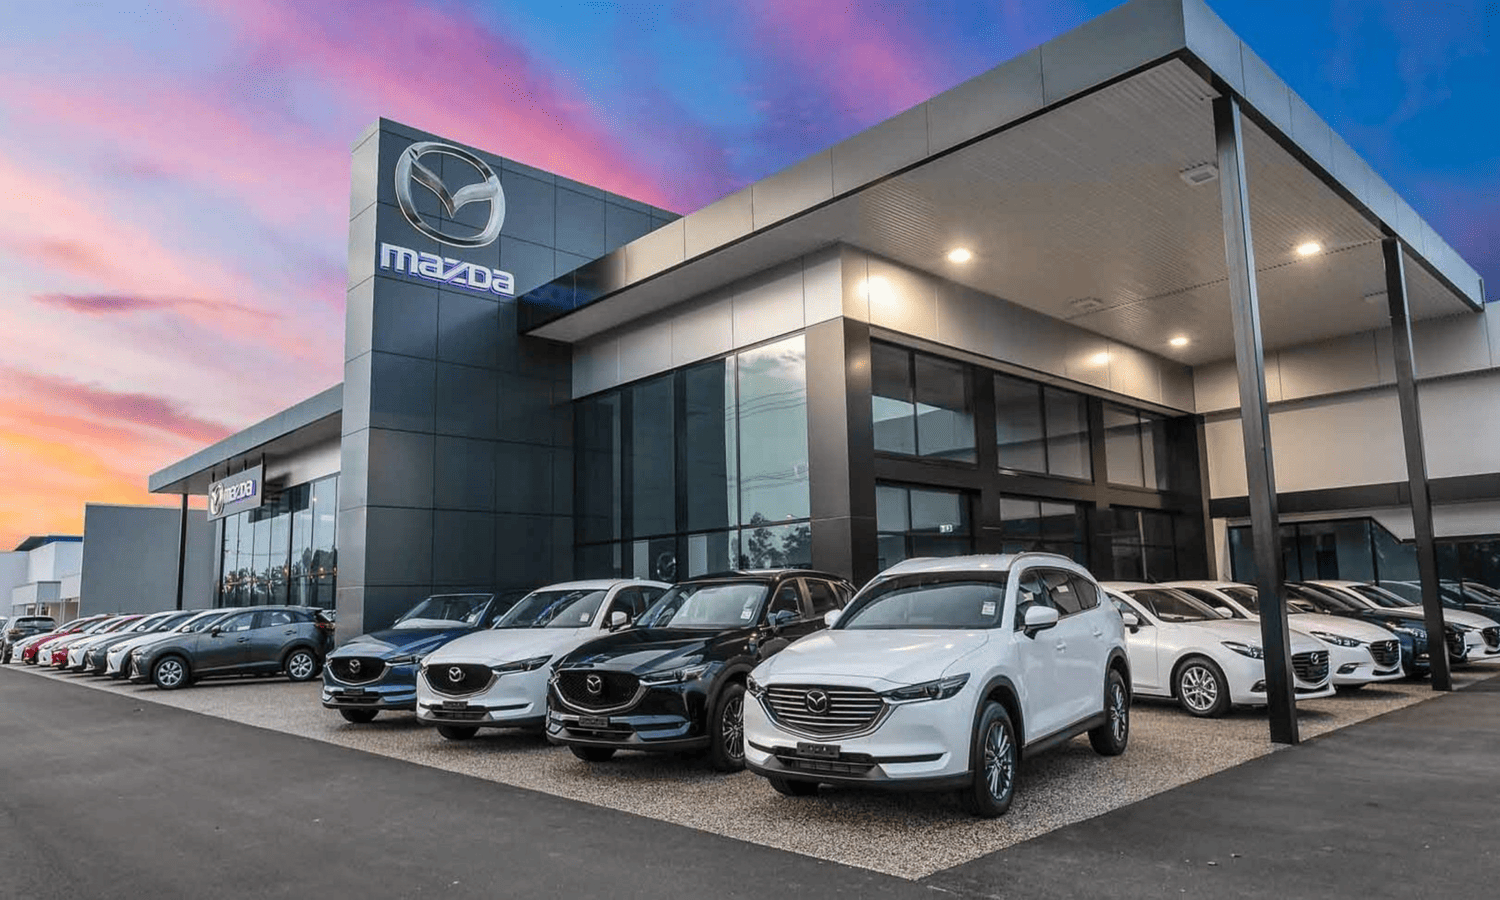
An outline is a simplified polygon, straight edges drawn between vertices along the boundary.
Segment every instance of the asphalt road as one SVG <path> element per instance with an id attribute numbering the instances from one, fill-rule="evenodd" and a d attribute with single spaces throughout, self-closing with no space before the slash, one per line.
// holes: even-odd
<path id="1" fill-rule="evenodd" d="M 700 832 L 692 829 L 115 695 L 0 668 L 0 898 L 259 898 L 570 897 L 649 898 L 938 897 L 940 892 L 911 882 Z"/>

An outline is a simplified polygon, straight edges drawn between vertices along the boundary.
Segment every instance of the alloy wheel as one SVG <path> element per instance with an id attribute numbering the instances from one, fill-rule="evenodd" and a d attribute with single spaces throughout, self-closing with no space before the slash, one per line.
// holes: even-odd
<path id="1" fill-rule="evenodd" d="M 1180 692 L 1186 704 L 1195 711 L 1202 712 L 1212 709 L 1218 700 L 1219 691 L 1216 676 L 1204 666 L 1194 664 L 1185 669 L 1180 677 Z"/>
<path id="2" fill-rule="evenodd" d="M 743 758 L 744 752 L 743 698 L 735 695 L 726 702 L 722 718 L 722 726 L 723 745 L 727 755 L 736 760 Z"/>
<path id="3" fill-rule="evenodd" d="M 174 687 L 181 683 L 184 674 L 182 664 L 175 659 L 168 659 L 158 665 L 156 675 L 158 683 L 164 687 Z"/>
<path id="4" fill-rule="evenodd" d="M 311 655 L 305 652 L 297 652 L 289 659 L 287 668 L 290 676 L 296 680 L 303 680 L 310 677 L 315 663 Z"/>
<path id="5" fill-rule="evenodd" d="M 999 721 L 992 723 L 985 737 L 984 748 L 984 769 L 991 797 L 998 801 L 1003 801 L 1009 794 L 1013 785 L 1015 766 L 1014 744 L 1011 740 L 1009 732 Z"/>
<path id="6" fill-rule="evenodd" d="M 1123 744 L 1128 728 L 1128 708 L 1126 695 L 1123 685 L 1117 682 L 1112 685 L 1110 708 L 1109 712 L 1111 733 L 1117 744 Z"/>

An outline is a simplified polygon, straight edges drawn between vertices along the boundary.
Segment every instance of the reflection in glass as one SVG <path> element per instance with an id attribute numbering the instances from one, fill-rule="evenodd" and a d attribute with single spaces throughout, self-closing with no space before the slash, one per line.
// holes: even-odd
<path id="1" fill-rule="evenodd" d="M 1000 468 L 1031 472 L 1045 473 L 1047 469 L 1039 385 L 1002 375 L 994 375 L 994 388 L 996 399 L 996 437 Z"/>
<path id="2" fill-rule="evenodd" d="M 738 537 L 736 532 L 728 531 L 688 535 L 687 539 L 688 555 L 688 564 L 687 577 L 695 577 L 706 574 L 732 570 L 738 563 Z"/>
<path id="3" fill-rule="evenodd" d="M 1089 443 L 1089 429 L 1086 403 L 1084 397 L 1078 394 L 1048 387 L 1043 389 L 1046 410 L 1047 454 L 1048 472 L 1053 475 L 1089 479 L 1092 473 Z"/>
<path id="4" fill-rule="evenodd" d="M 580 542 L 589 543 L 619 539 L 621 535 L 621 474 L 622 470 L 621 397 L 617 392 L 578 401 L 575 407 L 576 466 L 575 471 L 577 532 Z"/>
<path id="5" fill-rule="evenodd" d="M 743 524 L 809 517 L 808 439 L 805 343 L 801 335 L 739 354 L 738 366 L 739 424 L 741 504 L 740 513 Z"/>
<path id="6" fill-rule="evenodd" d="M 811 565 L 811 532 L 809 523 L 777 525 L 759 518 L 740 532 L 740 558 L 738 568 L 747 569 L 779 568 Z"/>
<path id="7" fill-rule="evenodd" d="M 1139 487 L 1146 487 L 1139 414 L 1134 410 L 1106 403 L 1103 410 L 1104 418 L 1107 470 L 1108 481 L 1115 484 Z"/>
<path id="8" fill-rule="evenodd" d="M 673 377 L 668 375 L 636 385 L 631 390 L 631 442 L 630 451 L 632 535 L 670 534 L 675 530 L 676 504 Z"/>
<path id="9" fill-rule="evenodd" d="M 915 454 L 917 449 L 915 421 L 916 409 L 913 399 L 909 352 L 899 348 L 874 342 L 871 347 L 872 407 L 875 450 L 908 455 Z"/>
<path id="10" fill-rule="evenodd" d="M 914 557 L 941 557 L 967 554 L 973 551 L 968 498 L 960 492 L 877 484 L 877 519 L 879 566 L 882 570 L 904 559 Z"/>
<path id="11" fill-rule="evenodd" d="M 685 431 L 683 444 L 687 518 L 686 529 L 693 531 L 726 527 L 738 522 L 738 481 L 734 359 L 730 357 L 687 369 L 683 374 L 685 415 Z"/>
<path id="12" fill-rule="evenodd" d="M 917 449 L 920 456 L 959 460 L 971 462 L 975 460 L 972 390 L 968 367 L 962 364 L 922 354 L 915 354 Z"/>

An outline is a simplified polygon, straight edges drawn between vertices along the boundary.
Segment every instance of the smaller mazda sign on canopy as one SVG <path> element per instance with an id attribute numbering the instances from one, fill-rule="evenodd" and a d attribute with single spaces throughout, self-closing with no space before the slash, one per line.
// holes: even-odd
<path id="1" fill-rule="evenodd" d="M 258 465 L 214 482 L 208 490 L 208 521 L 214 521 L 247 510 L 261 507 L 263 500 L 263 466 Z"/>

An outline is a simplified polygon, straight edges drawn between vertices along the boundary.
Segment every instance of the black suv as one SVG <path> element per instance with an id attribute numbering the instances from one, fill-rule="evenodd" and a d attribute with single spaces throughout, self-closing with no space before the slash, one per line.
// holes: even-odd
<path id="1" fill-rule="evenodd" d="M 30 637 L 52 631 L 56 628 L 55 620 L 49 616 L 19 616 L 9 621 L 6 625 L 0 645 L 0 664 L 10 662 L 15 644 Z"/>
<path id="2" fill-rule="evenodd" d="M 641 615 L 636 626 L 586 644 L 558 660 L 549 685 L 547 735 L 551 742 L 568 745 L 576 756 L 592 763 L 607 760 L 619 749 L 651 751 L 707 750 L 712 764 L 721 771 L 737 771 L 744 766 L 742 717 L 745 677 L 760 662 L 801 637 L 824 627 L 826 613 L 842 608 L 856 588 L 839 576 L 808 569 L 733 572 L 695 578 L 676 585 Z"/>
<path id="3" fill-rule="evenodd" d="M 333 627 L 317 608 L 296 606 L 264 606 L 229 612 L 202 631 L 170 632 L 160 640 L 132 649 L 129 666 L 132 683 L 150 682 L 165 690 L 177 689 L 205 677 L 285 674 L 292 681 L 308 681 L 316 676 L 331 646 Z"/>

